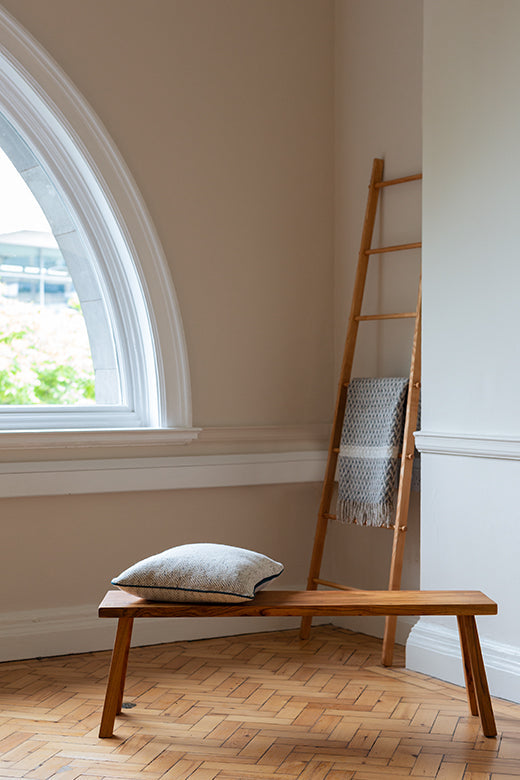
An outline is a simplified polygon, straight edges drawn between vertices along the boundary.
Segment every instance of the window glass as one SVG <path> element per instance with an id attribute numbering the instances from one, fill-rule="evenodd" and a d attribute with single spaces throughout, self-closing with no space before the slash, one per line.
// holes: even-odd
<path id="1" fill-rule="evenodd" d="M 23 179 L 4 152 L 0 150 L 0 404 L 19 405 L 46 404 L 90 404 L 95 402 L 95 378 L 88 336 L 78 297 L 65 261 L 45 215 Z"/>

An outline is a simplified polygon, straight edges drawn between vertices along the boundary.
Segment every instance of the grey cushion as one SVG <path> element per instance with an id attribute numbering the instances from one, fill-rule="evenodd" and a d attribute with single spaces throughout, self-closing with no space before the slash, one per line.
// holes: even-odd
<path id="1" fill-rule="evenodd" d="M 112 584 L 129 593 L 149 600 L 175 602 L 243 602 L 254 598 L 255 591 L 283 572 L 283 565 L 257 552 L 221 544 L 199 543 L 178 546 L 142 560 L 124 571 L 119 576 L 112 580 Z"/>

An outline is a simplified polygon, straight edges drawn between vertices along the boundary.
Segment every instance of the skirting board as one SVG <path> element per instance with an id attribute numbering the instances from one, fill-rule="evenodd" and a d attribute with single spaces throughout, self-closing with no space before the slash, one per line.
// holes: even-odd
<path id="1" fill-rule="evenodd" d="M 381 617 L 363 616 L 355 616 L 351 617 L 335 617 L 330 620 L 335 625 L 359 633 L 380 638 L 384 637 L 385 618 Z M 418 618 L 411 616 L 399 616 L 397 622 L 395 642 L 399 645 L 406 645 L 407 640 L 411 630 Z"/>
<path id="2" fill-rule="evenodd" d="M 113 648 L 117 620 L 97 618 L 97 604 L 62 608 L 6 613 L 0 616 L 0 662 L 105 650 Z M 137 646 L 158 644 L 170 642 L 297 628 L 301 619 L 288 617 L 240 618 L 192 618 L 135 620 L 132 645 Z M 329 623 L 332 619 L 316 618 L 315 623 Z"/>
<path id="3" fill-rule="evenodd" d="M 409 670 L 426 674 L 459 685 L 464 685 L 459 636 L 455 621 L 453 629 L 428 621 L 423 618 L 416 623 L 411 632 L 406 645 L 406 666 Z M 520 648 L 481 637 L 481 646 L 491 694 L 520 704 Z"/>

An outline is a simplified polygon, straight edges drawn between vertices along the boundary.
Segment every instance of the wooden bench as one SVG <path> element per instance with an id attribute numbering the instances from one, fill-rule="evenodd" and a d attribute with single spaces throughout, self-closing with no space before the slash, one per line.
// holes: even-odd
<path id="1" fill-rule="evenodd" d="M 494 737 L 497 733 L 476 624 L 475 615 L 497 615 L 497 604 L 479 591 L 345 591 L 341 590 L 319 591 L 260 591 L 252 601 L 236 604 L 167 603 L 143 600 L 119 591 L 108 591 L 99 608 L 99 617 L 119 619 L 108 680 L 99 736 L 104 739 L 112 736 L 115 718 L 121 711 L 133 622 L 135 618 L 195 617 L 292 616 L 339 616 L 362 615 L 382 616 L 395 615 L 457 615 L 463 665 L 470 711 L 474 715 L 479 715 L 485 737 Z"/>

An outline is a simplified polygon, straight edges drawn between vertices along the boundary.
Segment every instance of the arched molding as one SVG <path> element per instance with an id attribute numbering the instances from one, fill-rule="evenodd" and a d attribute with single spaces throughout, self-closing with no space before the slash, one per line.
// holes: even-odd
<path id="1" fill-rule="evenodd" d="M 178 303 L 164 254 L 144 202 L 120 154 L 96 115 L 69 79 L 39 44 L 0 6 L 0 110 L 29 146 L 50 177 L 74 218 L 77 231 L 95 266 L 114 328 L 115 349 L 124 386 L 120 423 L 114 422 L 114 427 L 141 427 L 179 429 L 185 439 L 191 426 L 191 397 L 187 354 Z M 95 412 L 81 427 L 110 427 L 110 409 L 96 407 Z M 57 428 L 68 424 L 63 421 L 79 414 L 56 410 Z M 18 409 L 6 427 L 15 428 L 19 424 Z"/>

